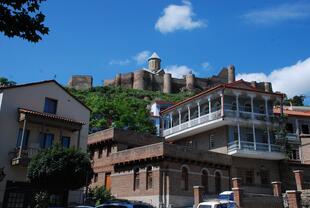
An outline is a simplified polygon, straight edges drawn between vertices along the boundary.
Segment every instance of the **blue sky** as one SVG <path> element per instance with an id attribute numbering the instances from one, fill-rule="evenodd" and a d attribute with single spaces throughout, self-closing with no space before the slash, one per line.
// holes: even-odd
<path id="1" fill-rule="evenodd" d="M 56 78 L 60 83 L 66 84 L 72 74 L 88 74 L 93 75 L 95 85 L 101 85 L 103 79 L 113 79 L 116 73 L 128 72 L 146 66 L 146 58 L 155 50 L 162 59 L 162 66 L 177 76 L 193 71 L 197 75 L 204 77 L 218 73 L 221 68 L 230 64 L 234 64 L 239 78 L 243 78 L 247 80 L 273 81 L 274 89 L 284 91 L 290 95 L 297 94 L 310 95 L 310 88 L 308 82 L 310 75 L 310 1 L 283 1 L 270 0 L 251 1 L 241 0 L 237 1 L 215 0 L 176 1 L 158 0 L 154 1 L 142 0 L 127 1 L 123 0 L 93 0 L 89 1 L 75 0 L 47 0 L 42 6 L 43 11 L 46 15 L 46 25 L 50 27 L 50 33 L 40 42 L 36 44 L 30 43 L 18 38 L 10 39 L 0 34 L 0 76 L 4 76 L 19 83 L 29 82 Z"/>

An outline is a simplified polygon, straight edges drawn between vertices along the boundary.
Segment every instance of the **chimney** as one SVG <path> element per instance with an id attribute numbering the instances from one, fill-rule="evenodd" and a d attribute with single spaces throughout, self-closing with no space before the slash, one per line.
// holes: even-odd
<path id="1" fill-rule="evenodd" d="M 271 83 L 269 82 L 264 82 L 264 88 L 265 92 L 272 92 L 272 90 Z"/>
<path id="2" fill-rule="evenodd" d="M 255 88 L 256 88 L 256 81 L 251 81 L 251 86 Z"/>

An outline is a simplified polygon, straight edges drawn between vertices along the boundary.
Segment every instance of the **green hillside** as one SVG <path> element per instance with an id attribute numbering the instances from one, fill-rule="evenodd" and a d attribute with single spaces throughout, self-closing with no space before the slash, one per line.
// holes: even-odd
<path id="1" fill-rule="evenodd" d="M 146 106 L 152 102 L 152 101 L 160 99 L 160 100 L 176 102 L 193 95 L 191 92 L 184 92 L 176 94 L 167 94 L 158 92 L 129 89 L 125 89 L 117 87 L 96 87 L 92 89 L 85 91 L 69 89 L 69 91 L 88 106 L 92 110 L 90 124 L 90 131 L 92 132 L 111 127 L 124 128 L 134 130 L 140 132 L 146 132 L 150 133 L 154 132 L 154 128 L 149 118 L 149 111 Z"/>

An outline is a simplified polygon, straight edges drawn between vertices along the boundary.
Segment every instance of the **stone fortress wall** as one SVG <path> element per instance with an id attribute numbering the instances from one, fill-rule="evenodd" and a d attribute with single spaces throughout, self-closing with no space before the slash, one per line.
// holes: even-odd
<path id="1" fill-rule="evenodd" d="M 181 91 L 197 91 L 197 92 L 211 88 L 217 85 L 226 83 L 230 83 L 235 81 L 235 67 L 232 65 L 223 68 L 218 74 L 211 77 L 204 78 L 198 77 L 191 73 L 183 76 L 183 78 L 175 78 L 169 73 L 165 73 L 164 69 L 161 66 L 161 60 L 157 54 L 153 53 L 151 57 L 148 60 L 148 69 L 144 68 L 131 72 L 122 74 L 120 73 L 116 74 L 115 78 L 110 80 L 104 80 L 103 86 L 117 86 L 125 88 L 134 89 L 156 91 L 167 93 L 177 93 Z M 76 75 L 70 79 L 68 86 L 72 88 L 79 89 L 90 89 L 92 86 L 92 79 L 90 76 Z M 272 92 L 272 87 L 270 82 L 264 82 L 258 83 L 255 81 L 253 81 L 249 84 L 255 88 L 267 91 Z"/>

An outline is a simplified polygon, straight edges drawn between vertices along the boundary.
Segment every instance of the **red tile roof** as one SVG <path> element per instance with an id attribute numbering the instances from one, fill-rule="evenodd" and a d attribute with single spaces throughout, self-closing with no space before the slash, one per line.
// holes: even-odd
<path id="1" fill-rule="evenodd" d="M 291 110 L 287 108 L 285 109 L 283 110 L 285 111 L 283 111 L 285 115 L 290 116 L 295 116 L 310 117 L 310 111 L 301 111 Z M 276 108 L 274 108 L 273 111 L 275 114 L 280 114 L 281 112 L 279 107 Z"/>
<path id="2" fill-rule="evenodd" d="M 201 96 L 209 93 L 218 89 L 223 89 L 227 88 L 231 89 L 244 90 L 249 91 L 266 94 L 270 94 L 278 96 L 284 97 L 284 94 L 281 93 L 267 92 L 259 90 L 250 85 L 249 83 L 241 79 L 241 80 L 236 81 L 231 83 L 221 84 L 218 85 L 210 89 L 208 89 L 191 97 L 179 102 L 174 105 L 169 107 L 161 112 L 161 113 L 165 113 L 179 106 L 192 100 Z"/>
<path id="3" fill-rule="evenodd" d="M 18 109 L 19 113 L 21 113 L 28 114 L 41 117 L 47 118 L 53 120 L 57 120 L 65 122 L 72 123 L 80 125 L 84 125 L 85 123 L 77 121 L 76 121 L 72 119 L 57 115 L 48 113 L 35 111 L 27 109 L 21 108 Z"/>

